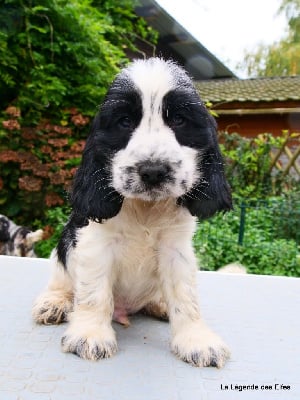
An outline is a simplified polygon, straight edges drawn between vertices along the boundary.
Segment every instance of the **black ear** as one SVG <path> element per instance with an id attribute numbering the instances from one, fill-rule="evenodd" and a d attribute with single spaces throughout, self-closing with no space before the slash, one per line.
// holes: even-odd
<path id="1" fill-rule="evenodd" d="M 84 150 L 81 164 L 75 175 L 70 196 L 70 201 L 75 213 L 88 218 L 101 222 L 102 220 L 111 218 L 117 215 L 122 206 L 123 198 L 111 185 L 111 167 L 110 163 L 112 155 L 111 150 L 101 143 L 101 132 L 99 129 L 99 117 L 97 116 L 94 121 Z"/>
<path id="2" fill-rule="evenodd" d="M 198 217 L 200 219 L 206 219 L 221 211 L 228 211 L 232 209 L 232 200 L 230 187 L 226 180 L 224 173 L 223 161 L 217 141 L 217 136 L 215 128 L 213 128 L 208 130 L 211 135 L 209 146 L 204 151 L 199 153 L 198 169 L 201 173 L 201 177 L 196 185 L 185 195 L 179 200 L 179 204 L 187 207 L 191 214 Z"/>

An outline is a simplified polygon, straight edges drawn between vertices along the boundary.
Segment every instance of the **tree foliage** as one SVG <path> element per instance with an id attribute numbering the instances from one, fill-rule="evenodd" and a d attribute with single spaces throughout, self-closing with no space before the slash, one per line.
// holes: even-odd
<path id="1" fill-rule="evenodd" d="M 134 12 L 133 0 L 58 0 L 5 0 L 1 7 L 0 22 L 0 101 L 4 108 L 10 104 L 20 107 L 22 111 L 22 117 L 33 123 L 42 115 L 57 116 L 61 107 L 76 107 L 85 114 L 94 114 L 108 84 L 121 66 L 127 63 L 126 50 L 135 48 L 135 39 L 155 40 L 155 33 Z"/>
<path id="2" fill-rule="evenodd" d="M 246 70 L 249 76 L 257 77 L 270 76 L 284 76 L 300 74 L 300 0 L 283 0 L 279 12 L 286 15 L 288 22 L 288 30 L 287 34 L 283 39 L 268 46 L 260 44 L 255 52 L 247 52 L 243 63 L 239 67 Z"/>

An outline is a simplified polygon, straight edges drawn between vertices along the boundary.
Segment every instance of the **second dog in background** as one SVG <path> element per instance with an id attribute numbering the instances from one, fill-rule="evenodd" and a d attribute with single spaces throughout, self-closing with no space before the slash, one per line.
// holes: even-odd
<path id="1" fill-rule="evenodd" d="M 5 216 L 0 214 L 0 255 L 5 255 L 21 257 L 36 257 L 34 249 L 34 244 L 39 241 L 43 239 L 43 230 L 41 229 L 34 231 L 26 227 L 17 225 L 11 220 Z"/>

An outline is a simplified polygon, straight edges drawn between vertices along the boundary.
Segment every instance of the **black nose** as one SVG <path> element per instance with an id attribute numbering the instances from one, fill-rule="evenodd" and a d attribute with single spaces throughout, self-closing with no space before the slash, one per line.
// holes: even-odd
<path id="1" fill-rule="evenodd" d="M 152 186 L 158 185 L 166 181 L 168 177 L 168 173 L 170 172 L 170 169 L 168 165 L 160 163 L 150 163 L 148 162 L 143 164 L 138 168 L 138 172 L 140 176 L 142 181 L 147 185 Z"/>

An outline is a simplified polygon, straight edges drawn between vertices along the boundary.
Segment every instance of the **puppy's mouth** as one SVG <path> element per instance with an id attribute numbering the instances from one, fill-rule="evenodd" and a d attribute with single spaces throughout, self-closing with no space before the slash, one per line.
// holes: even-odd
<path id="1" fill-rule="evenodd" d="M 172 167 L 167 164 L 153 163 L 145 163 L 135 167 L 128 167 L 124 169 L 120 179 L 118 179 L 119 184 L 116 188 L 124 197 L 140 199 L 147 201 L 157 201 L 164 200 L 171 197 L 173 198 L 177 198 L 185 194 L 190 189 L 188 179 L 179 179 Z"/>
<path id="2" fill-rule="evenodd" d="M 121 189 L 120 191 L 125 197 L 136 198 L 147 200 L 161 200 L 170 197 L 175 181 L 173 168 L 168 163 L 160 162 L 147 161 L 142 163 L 137 164 L 133 167 L 127 167 L 123 169 Z"/>
<path id="3" fill-rule="evenodd" d="M 166 182 L 158 184 L 146 184 L 142 182 L 138 181 L 139 182 L 134 182 L 129 178 L 122 191 L 125 197 L 133 198 L 137 198 L 145 200 L 153 201 L 162 200 L 172 196 L 172 185 L 170 182 Z"/>
<path id="4" fill-rule="evenodd" d="M 164 187 L 160 188 L 148 188 L 139 187 L 141 188 L 137 188 L 131 192 L 131 196 L 128 197 L 130 197 L 144 199 L 142 200 L 156 201 L 163 200 L 171 196 L 171 191 Z"/>

